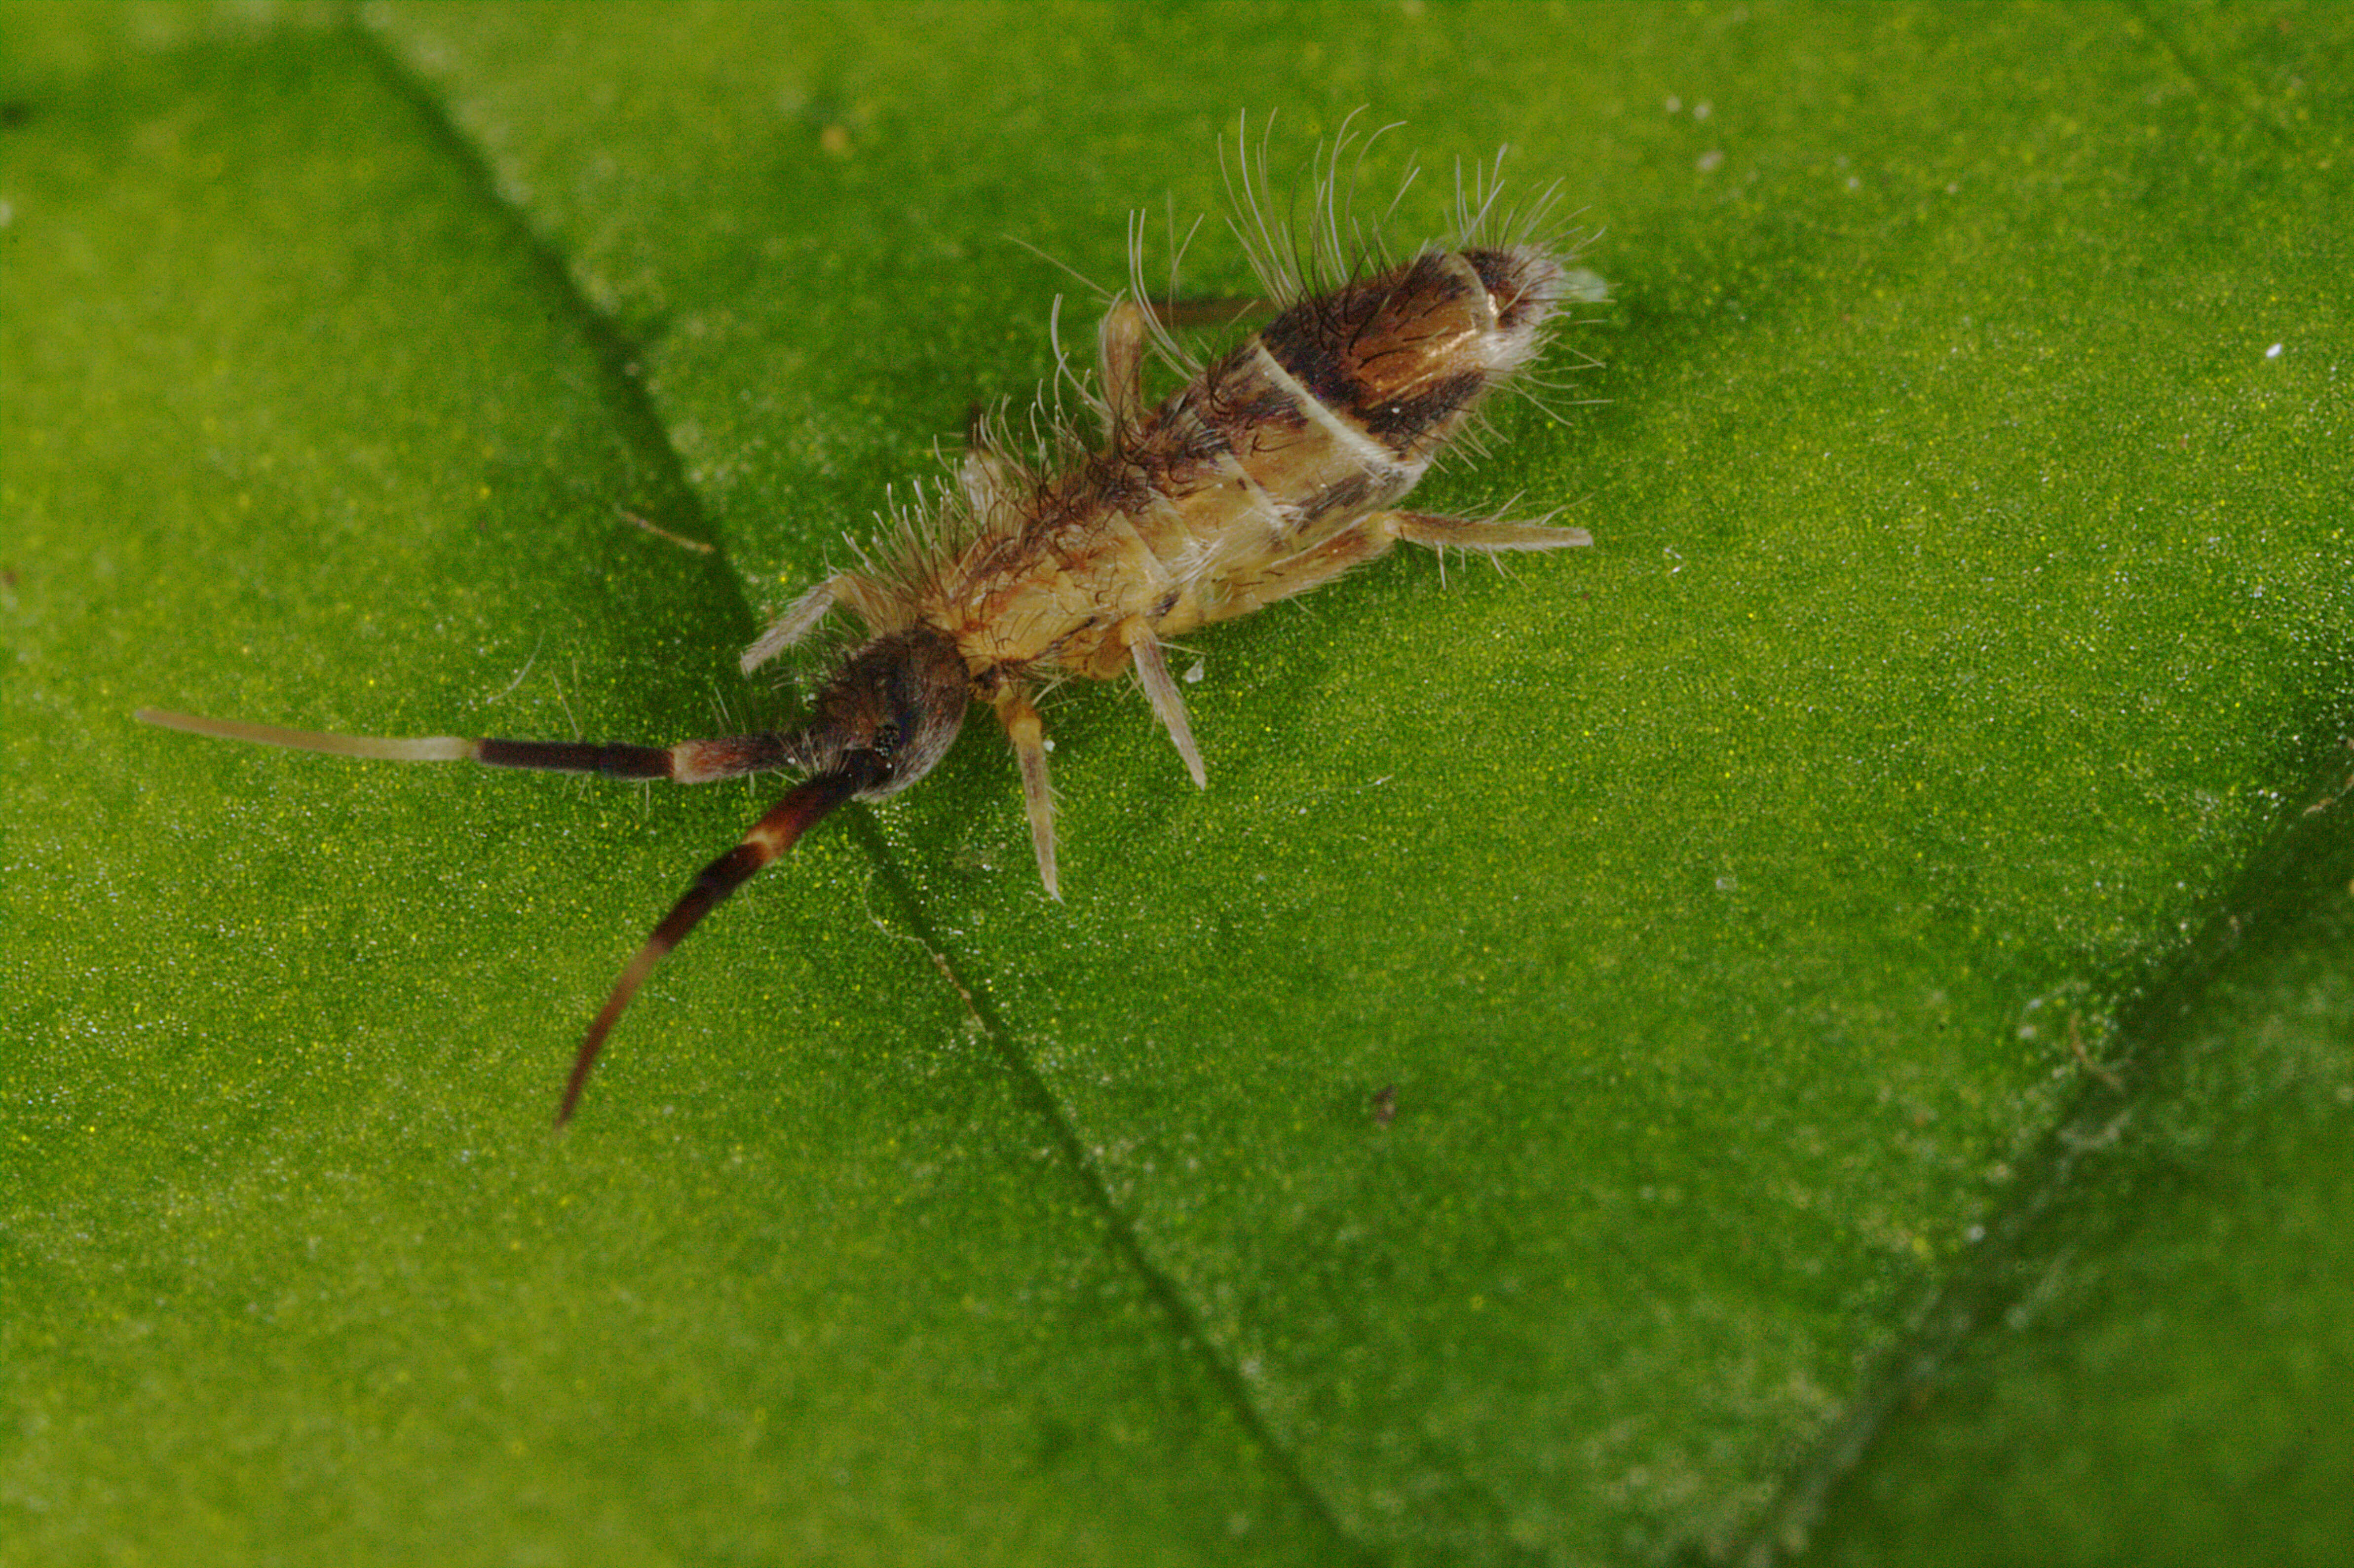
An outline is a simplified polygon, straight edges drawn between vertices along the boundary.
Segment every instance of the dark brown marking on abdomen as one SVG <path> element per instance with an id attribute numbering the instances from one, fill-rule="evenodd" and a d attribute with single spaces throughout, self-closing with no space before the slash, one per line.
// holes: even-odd
<path id="1" fill-rule="evenodd" d="M 1456 420 L 1484 393 L 1489 378 L 1479 371 L 1460 372 L 1402 399 L 1350 410 L 1363 429 L 1403 460 L 1408 461 L 1430 454 L 1451 431 Z"/>
<path id="2" fill-rule="evenodd" d="M 1489 385 L 1483 339 L 1494 327 L 1483 281 L 1469 260 L 1447 252 L 1427 252 L 1384 275 L 1292 306 L 1258 335 L 1267 353 L 1331 412 L 1350 421 L 1405 462 L 1427 456 Z"/>

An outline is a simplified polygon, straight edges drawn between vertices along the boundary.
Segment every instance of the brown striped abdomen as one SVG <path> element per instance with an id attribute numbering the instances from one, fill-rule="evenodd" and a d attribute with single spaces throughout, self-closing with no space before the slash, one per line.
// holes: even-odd
<path id="1" fill-rule="evenodd" d="M 980 539 L 943 573 L 935 604 L 976 671 L 1048 664 L 1106 678 L 1128 665 L 1119 629 L 1139 616 L 1164 637 L 1242 611 L 1257 601 L 1228 603 L 1227 584 L 1255 578 L 1404 497 L 1490 389 L 1534 357 L 1563 290 L 1563 267 L 1550 253 L 1519 247 L 1427 252 L 1382 274 L 1299 301 L 1097 452 L 1046 486 L 1018 535 Z"/>

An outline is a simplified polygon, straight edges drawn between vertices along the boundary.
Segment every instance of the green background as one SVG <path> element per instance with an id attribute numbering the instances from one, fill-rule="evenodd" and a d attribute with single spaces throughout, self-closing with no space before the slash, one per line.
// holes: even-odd
<path id="1" fill-rule="evenodd" d="M 8 5 L 1 14 L 0 866 L 0 1563 L 1032 1563 L 2325 1562 L 2354 1527 L 2354 630 L 2347 285 L 2354 26 L 2335 7 L 366 7 Z M 795 683 L 740 681 L 733 654 L 986 399 L 1044 376 L 1051 297 L 1121 275 L 1125 213 L 1219 209 L 1218 138 L 1271 113 L 1279 186 L 1359 105 L 1387 123 L 1363 179 L 1384 196 L 1420 154 L 1394 238 L 1439 233 L 1453 167 L 1504 146 L 1521 190 L 1559 180 L 1614 293 L 1556 352 L 1559 420 L 1506 405 L 1493 458 L 1454 462 L 1417 495 L 1433 508 L 1565 507 L 1597 547 L 1490 571 L 1405 551 L 1323 594 L 1199 636 L 1190 702 L 1212 787 L 1194 791 L 1132 688 L 1065 689 L 1052 705 L 1066 905 L 1038 890 L 1006 748 L 982 725 L 919 789 L 830 822 L 682 947 L 628 1017 L 571 1134 L 545 1126 L 578 1032 L 653 917 L 778 790 L 774 780 L 682 791 L 265 752 L 133 726 L 139 705 L 366 733 L 671 738 L 790 721 Z M 1214 228 L 1188 260 L 1204 293 L 1247 276 Z M 719 547 L 704 556 L 626 524 L 622 508 Z"/>

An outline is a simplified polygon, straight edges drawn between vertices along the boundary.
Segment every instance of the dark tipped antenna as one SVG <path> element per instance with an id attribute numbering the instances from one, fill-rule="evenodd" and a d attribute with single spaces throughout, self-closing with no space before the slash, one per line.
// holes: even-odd
<path id="1" fill-rule="evenodd" d="M 581 1042 L 553 1123 L 560 1130 L 574 1114 L 588 1077 L 610 1032 L 641 986 L 665 955 L 722 900 L 795 843 L 805 831 L 852 797 L 881 781 L 885 767 L 873 753 L 854 753 L 841 770 L 811 779 L 793 789 L 754 825 L 737 846 L 710 863 L 654 929 L 623 970 Z"/>
<path id="2" fill-rule="evenodd" d="M 788 738 L 765 733 L 683 743 L 671 747 L 444 736 L 406 738 L 345 736 L 141 708 L 134 715 L 140 721 L 186 733 L 358 758 L 413 762 L 469 761 L 493 767 L 593 773 L 627 779 L 671 779 L 691 783 L 793 764 Z M 764 866 L 791 847 L 804 832 L 846 800 L 885 781 L 890 766 L 872 750 L 849 752 L 838 767 L 797 786 L 755 824 L 737 845 L 706 867 L 627 965 L 581 1043 L 554 1121 L 560 1129 L 573 1115 L 598 1055 L 622 1012 L 658 963 L 714 907 Z"/>

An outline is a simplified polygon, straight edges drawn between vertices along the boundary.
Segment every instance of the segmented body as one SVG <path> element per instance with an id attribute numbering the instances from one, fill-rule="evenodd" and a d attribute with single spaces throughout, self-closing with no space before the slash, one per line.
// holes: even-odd
<path id="1" fill-rule="evenodd" d="M 935 512 L 900 514 L 860 571 L 839 573 L 796 602 L 744 656 L 747 672 L 811 630 L 837 602 L 856 611 L 875 639 L 858 655 L 926 688 L 885 730 L 901 756 L 861 795 L 884 796 L 923 775 L 954 737 L 968 696 L 991 705 L 1017 754 L 1034 853 L 1047 891 L 1060 896 L 1043 724 L 1029 697 L 1035 682 L 1061 672 L 1105 679 L 1132 669 L 1197 785 L 1207 772 L 1160 649 L 1164 640 L 1320 586 L 1401 540 L 1483 551 L 1541 550 L 1590 543 L 1582 530 L 1395 510 L 1491 389 L 1532 360 L 1572 281 L 1559 257 L 1541 246 L 1471 244 L 1435 250 L 1327 291 L 1310 291 L 1258 258 L 1270 293 L 1290 296 L 1269 324 L 1211 365 L 1193 366 L 1140 302 L 1116 301 L 1099 336 L 1104 442 L 1093 450 L 1058 423 L 1045 462 L 1013 457 L 987 421 L 977 422 L 955 486 L 942 488 Z M 872 718 L 875 671 L 846 681 L 847 666 L 820 696 L 818 719 L 797 736 L 695 744 L 676 776 L 701 778 L 760 765 L 758 747 L 781 745 L 785 760 L 817 775 L 835 768 Z M 1148 350 L 1189 374 L 1183 388 L 1148 411 L 1141 379 Z M 869 711 L 835 717 L 827 705 L 864 702 Z"/>
<path id="2" fill-rule="evenodd" d="M 944 520 L 927 559 L 899 559 L 880 577 L 844 573 L 830 586 L 878 633 L 921 622 L 953 640 L 982 695 L 1049 667 L 1102 680 L 1127 672 L 1139 627 L 1163 641 L 1313 587 L 1390 543 L 1362 535 L 1362 524 L 1407 494 L 1489 390 L 1535 355 L 1564 286 L 1562 264 L 1542 250 L 1521 248 L 1431 251 L 1373 278 L 1298 302 L 1149 413 L 1112 429 L 1104 446 L 1057 474 L 1042 476 L 991 456 L 969 464 L 963 514 Z"/>
<path id="3" fill-rule="evenodd" d="M 142 709 L 143 719 L 198 734 L 391 761 L 449 761 L 697 782 L 788 767 L 809 775 L 698 877 L 626 967 L 580 1044 L 557 1118 L 569 1117 L 607 1035 L 652 969 L 712 907 L 846 800 L 888 796 L 923 777 L 946 755 L 975 698 L 993 707 L 1015 751 L 1034 850 L 1045 890 L 1060 897 L 1043 724 L 1030 693 L 1061 673 L 1104 679 L 1132 671 L 1197 785 L 1207 773 L 1161 650 L 1164 641 L 1324 584 L 1400 541 L 1486 552 L 1547 550 L 1591 543 L 1582 529 L 1397 509 L 1490 392 L 1532 361 L 1564 296 L 1597 297 L 1598 282 L 1547 246 L 1479 241 L 1492 198 L 1460 215 L 1458 243 L 1336 283 L 1365 248 L 1343 238 L 1331 176 L 1320 182 L 1314 264 L 1330 286 L 1308 287 L 1292 260 L 1291 236 L 1259 218 L 1245 168 L 1243 239 L 1277 314 L 1238 347 L 1207 366 L 1190 360 L 1136 289 L 1111 307 L 1099 335 L 1100 376 L 1082 393 L 1105 419 L 1098 446 L 1055 422 L 1043 460 L 1015 456 L 989 421 L 979 421 L 955 480 L 917 511 L 896 514 L 858 570 L 837 573 L 796 601 L 743 656 L 748 672 L 808 634 L 839 604 L 857 613 L 871 635 L 832 672 L 802 728 L 684 741 L 666 747 L 439 736 L 411 739 L 357 738 Z M 1142 373 L 1154 356 L 1183 376 L 1182 390 L 1148 408 Z"/>

